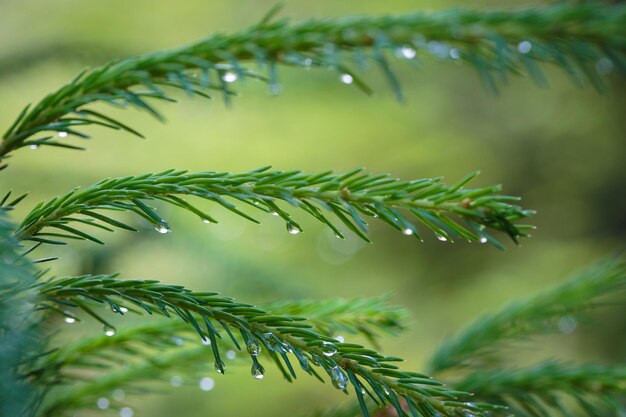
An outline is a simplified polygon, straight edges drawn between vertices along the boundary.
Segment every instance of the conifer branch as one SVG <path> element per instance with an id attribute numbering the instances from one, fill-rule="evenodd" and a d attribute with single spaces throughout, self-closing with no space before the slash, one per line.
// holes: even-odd
<path id="1" fill-rule="evenodd" d="M 6 208 L 0 208 L 0 416 L 29 416 L 37 407 L 42 395 L 42 388 L 29 375 L 31 364 L 43 348 L 45 342 L 40 327 L 42 318 L 34 309 L 34 304 L 37 300 L 37 293 L 31 290 L 35 280 L 34 268 L 30 261 L 19 253 L 23 250 L 13 235 L 15 226 L 6 219 Z"/>
<path id="2" fill-rule="evenodd" d="M 81 276 L 75 277 L 56 278 L 40 286 L 40 292 L 45 300 L 44 307 L 54 303 L 73 308 L 80 308 L 103 323 L 105 332 L 112 336 L 116 333 L 112 325 L 100 316 L 93 306 L 97 304 L 107 305 L 114 311 L 124 314 L 123 308 L 139 307 L 150 314 L 158 313 L 167 316 L 178 316 L 198 333 L 202 339 L 210 341 L 217 371 L 224 374 L 225 366 L 221 358 L 217 340 L 221 335 L 217 328 L 221 326 L 238 350 L 242 344 L 248 352 L 253 363 L 251 372 L 254 377 L 262 376 L 264 370 L 257 358 L 262 348 L 276 364 L 287 380 L 291 381 L 296 375 L 287 353 L 293 354 L 304 371 L 321 379 L 314 367 L 319 367 L 329 375 L 334 386 L 345 391 L 352 384 L 360 403 L 364 402 L 365 393 L 380 404 L 390 404 L 400 410 L 400 398 L 426 416 L 433 416 L 439 413 L 445 416 L 454 416 L 466 411 L 481 414 L 492 408 L 487 405 L 468 404 L 458 401 L 466 394 L 447 389 L 423 374 L 401 371 L 393 363 L 402 359 L 382 355 L 374 351 L 355 344 L 339 342 L 332 338 L 318 334 L 303 318 L 273 315 L 248 304 L 239 303 L 215 293 L 194 292 L 181 286 L 167 285 L 154 281 L 120 280 L 113 276 Z M 240 332 L 243 343 L 239 343 L 232 330 Z M 367 415 L 367 407 L 362 407 L 363 412 Z"/>
<path id="3" fill-rule="evenodd" d="M 326 172 L 311 175 L 295 171 L 269 171 L 267 167 L 240 174 L 217 172 L 189 173 L 171 170 L 159 173 L 104 180 L 84 189 L 78 188 L 64 195 L 38 205 L 27 215 L 16 234 L 19 239 L 52 244 L 65 244 L 66 239 L 84 239 L 103 244 L 101 240 L 91 234 L 89 227 L 111 231 L 112 227 L 135 230 L 132 226 L 112 218 L 102 212 L 119 211 L 134 212 L 148 221 L 161 233 L 169 232 L 169 224 L 143 201 L 159 200 L 192 212 L 205 222 L 217 222 L 210 216 L 178 196 L 188 195 L 215 202 L 236 214 L 257 223 L 255 218 L 240 210 L 224 197 L 237 200 L 264 214 L 272 213 L 283 218 L 290 233 L 298 233 L 303 229 L 278 202 L 286 202 L 325 224 L 339 237 L 344 237 L 337 224 L 342 224 L 368 242 L 366 217 L 376 217 L 405 234 L 422 239 L 419 230 L 411 221 L 417 221 L 435 233 L 440 240 L 464 239 L 470 241 L 490 242 L 500 247 L 500 243 L 486 232 L 485 228 L 500 230 L 516 241 L 530 227 L 513 223 L 534 213 L 511 204 L 519 198 L 495 194 L 501 189 L 497 186 L 474 189 L 463 188 L 477 173 L 470 174 L 452 186 L 440 184 L 438 179 L 426 179 L 411 181 L 401 181 L 384 175 L 362 174 L 360 168 L 342 175 Z M 322 209 L 333 214 L 336 220 L 326 217 Z M 461 219 L 466 221 L 465 226 L 460 223 Z"/>
<path id="4" fill-rule="evenodd" d="M 301 67 L 320 67 L 341 73 L 344 79 L 369 93 L 369 87 L 349 68 L 353 63 L 361 68 L 370 62 L 379 66 L 398 98 L 402 97 L 400 84 L 387 59 L 389 52 L 406 59 L 415 59 L 427 55 L 451 61 L 462 61 L 477 69 L 483 82 L 493 91 L 511 74 L 530 74 L 541 86 L 547 83 L 538 64 L 547 63 L 563 68 L 577 83 L 588 79 L 597 89 L 603 89 L 602 76 L 615 69 L 626 75 L 626 39 L 623 29 L 626 24 L 626 5 L 565 4 L 496 12 L 464 10 L 377 17 L 356 17 L 316 20 L 293 25 L 286 20 L 274 22 L 265 20 L 239 33 L 214 35 L 187 46 L 112 62 L 98 68 L 82 72 L 72 81 L 46 97 L 31 109 L 28 105 L 4 134 L 0 149 L 0 161 L 15 149 L 23 147 L 54 146 L 81 149 L 60 139 L 68 136 L 89 137 L 79 129 L 94 124 L 142 135 L 125 124 L 90 108 L 92 103 L 102 102 L 117 106 L 130 106 L 147 111 L 159 119 L 163 118 L 150 100 L 177 101 L 168 94 L 168 88 L 183 90 L 188 94 L 209 97 L 212 90 L 222 94 L 227 102 L 235 93 L 231 86 L 236 79 L 257 78 L 268 80 L 272 92 L 279 91 L 277 65 Z M 267 68 L 268 77 L 258 76 L 243 66 L 252 60 L 262 68 Z"/>
<path id="5" fill-rule="evenodd" d="M 497 352 L 502 350 L 502 345 L 516 340 L 520 340 L 537 334 L 558 332 L 560 320 L 576 322 L 576 317 L 602 305 L 605 297 L 626 290 L 626 263 L 623 258 L 612 258 L 592 266 L 578 274 L 563 284 L 558 285 L 533 297 L 516 301 L 507 305 L 498 312 L 481 317 L 461 331 L 453 338 L 443 343 L 430 361 L 430 372 L 436 373 L 453 368 L 474 368 L 494 366 Z"/>
<path id="6" fill-rule="evenodd" d="M 483 371 L 477 370 L 453 386 L 458 389 L 474 393 L 476 398 L 509 407 L 507 412 L 493 412 L 494 416 L 507 416 L 512 413 L 517 417 L 533 417 L 539 415 L 559 416 L 568 417 L 577 414 L 577 410 L 590 417 L 605 415 L 619 416 L 626 412 L 626 405 L 621 402 L 626 394 L 626 365 L 579 365 L 567 363 L 545 362 L 526 368 Z"/>
<path id="7" fill-rule="evenodd" d="M 408 313 L 407 309 L 387 305 L 387 296 L 380 296 L 375 298 L 363 298 L 327 300 L 320 301 L 316 300 L 281 301 L 262 306 L 267 310 L 275 314 L 306 317 L 314 326 L 319 333 L 333 337 L 343 332 L 350 334 L 360 334 L 367 338 L 369 342 L 376 346 L 376 340 L 380 332 L 395 335 L 405 330 Z"/>

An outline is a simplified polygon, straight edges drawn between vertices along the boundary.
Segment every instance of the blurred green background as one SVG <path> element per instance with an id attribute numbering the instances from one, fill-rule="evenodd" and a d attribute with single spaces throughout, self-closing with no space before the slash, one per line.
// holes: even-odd
<path id="1" fill-rule="evenodd" d="M 46 248 L 41 255 L 62 257 L 52 265 L 52 274 L 123 272 L 125 277 L 158 279 L 200 290 L 215 290 L 248 302 L 259 303 L 290 298 L 324 298 L 372 296 L 390 292 L 391 303 L 407 306 L 413 316 L 408 333 L 383 342 L 383 352 L 407 358 L 406 369 L 418 370 L 440 341 L 474 317 L 520 295 L 532 294 L 595 259 L 623 249 L 626 235 L 624 82 L 611 75 L 611 94 L 601 96 L 590 87 L 577 88 L 559 71 L 547 67 L 550 89 L 539 89 L 527 78 L 512 79 L 497 98 L 481 87 L 473 68 L 426 58 L 419 70 L 405 62 L 393 62 L 406 90 L 407 103 L 397 104 L 376 68 L 364 74 L 377 93 L 371 98 L 338 81 L 336 74 L 322 71 L 281 70 L 282 95 L 270 98 L 263 84 L 248 81 L 238 87 L 241 95 L 228 110 L 219 101 L 182 97 L 179 105 L 160 106 L 169 121 L 159 124 L 144 113 L 126 110 L 119 117 L 146 135 L 145 142 L 126 134 L 91 127 L 87 153 L 53 149 L 19 150 L 0 177 L 0 191 L 31 192 L 15 213 L 15 220 L 38 201 L 105 177 L 171 169 L 243 171 L 271 163 L 276 169 L 348 170 L 358 166 L 407 179 L 441 175 L 451 182 L 475 169 L 483 171 L 475 185 L 504 184 L 504 193 L 523 196 L 523 206 L 539 210 L 532 220 L 538 227 L 532 238 L 503 251 L 475 244 L 440 242 L 431 235 L 423 245 L 384 226 L 373 225 L 371 246 L 352 237 L 340 242 L 321 226 L 304 218 L 305 234 L 289 235 L 280 219 L 268 215 L 261 225 L 248 224 L 238 217 L 211 207 L 220 224 L 206 226 L 187 213 L 166 211 L 173 233 L 163 236 L 148 228 L 136 234 L 122 232 L 107 236 L 107 248 L 87 243 L 65 248 Z M 68 81 L 84 66 L 190 42 L 213 32 L 239 30 L 257 21 L 275 1 L 155 1 L 1 0 L 0 5 L 0 126 L 9 126 L 21 108 Z M 225 376 L 206 373 L 217 380 L 214 390 L 202 393 L 194 380 L 186 387 L 169 390 L 167 381 L 154 385 L 165 390 L 161 395 L 127 397 L 138 416 L 278 416 L 297 415 L 318 406 L 346 401 L 342 394 L 303 375 L 296 384 L 284 384 L 278 371 L 268 365 L 268 377 L 261 381 L 250 379 L 248 365 L 238 366 L 234 360 Z M 532 354 L 583 360 L 626 360 L 625 309 L 615 309 L 603 315 L 592 329 L 579 327 L 572 335 L 537 341 Z M 468 6 L 462 1 L 319 1 L 286 1 L 282 15 L 298 19 L 366 13 L 389 13 Z M 470 7 L 506 7 L 519 2 L 479 1 Z M 89 333 L 89 325 L 81 324 L 74 331 Z M 77 415 L 102 415 L 101 410 Z"/>

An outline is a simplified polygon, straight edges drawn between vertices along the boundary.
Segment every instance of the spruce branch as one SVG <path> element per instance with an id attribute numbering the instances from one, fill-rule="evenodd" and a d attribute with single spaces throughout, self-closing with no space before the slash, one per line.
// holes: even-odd
<path id="1" fill-rule="evenodd" d="M 271 93 L 279 91 L 277 65 L 300 67 L 320 67 L 341 73 L 344 80 L 370 93 L 369 87 L 350 69 L 353 63 L 361 68 L 371 62 L 381 68 L 398 98 L 402 97 L 400 84 L 389 63 L 387 54 L 414 60 L 428 54 L 447 61 L 461 61 L 475 67 L 486 85 L 494 90 L 511 74 L 529 74 L 541 85 L 547 84 L 539 64 L 548 63 L 563 68 L 577 82 L 588 80 L 598 89 L 604 89 L 603 75 L 615 68 L 621 73 L 626 73 L 626 38 L 623 29 L 626 24 L 626 5 L 564 3 L 509 11 L 481 11 L 463 10 L 376 17 L 356 17 L 316 20 L 291 25 L 287 20 L 273 22 L 267 19 L 239 33 L 214 35 L 187 46 L 112 62 L 91 70 L 85 70 L 69 83 L 47 96 L 32 108 L 27 106 L 4 134 L 0 149 L 0 160 L 16 149 L 23 147 L 54 146 L 81 149 L 60 139 L 68 136 L 89 137 L 80 129 L 95 124 L 122 130 L 141 136 L 139 132 L 121 122 L 90 108 L 92 103 L 102 102 L 117 106 L 131 106 L 148 112 L 159 119 L 163 118 L 150 100 L 175 102 L 168 91 L 173 88 L 185 91 L 189 95 L 210 96 L 211 90 L 222 94 L 227 102 L 235 93 L 231 85 L 236 79 L 257 78 L 268 81 Z M 251 60 L 267 70 L 267 77 L 258 75 L 243 66 Z"/>
<path id="2" fill-rule="evenodd" d="M 304 371 L 321 379 L 315 368 L 319 367 L 329 375 L 334 386 L 342 391 L 353 386 L 360 404 L 364 404 L 366 393 L 377 403 L 394 405 L 400 411 L 400 398 L 422 415 L 433 416 L 439 413 L 445 416 L 456 416 L 466 411 L 481 414 L 493 408 L 485 404 L 467 404 L 460 401 L 464 393 L 446 389 L 439 383 L 420 373 L 402 371 L 393 363 L 402 360 L 395 357 L 385 356 L 356 344 L 344 343 L 318 333 L 304 318 L 274 315 L 248 304 L 239 303 L 215 293 L 194 292 L 181 286 L 162 284 L 156 281 L 119 280 L 114 276 L 102 276 L 57 277 L 40 286 L 43 308 L 55 303 L 66 307 L 82 309 L 103 323 L 106 335 L 114 336 L 115 330 L 95 309 L 98 304 L 106 305 L 123 315 L 123 308 L 140 308 L 151 314 L 179 317 L 198 333 L 202 339 L 210 341 L 217 372 L 224 373 L 225 369 L 217 341 L 223 335 L 217 330 L 220 326 L 239 350 L 243 344 L 253 362 L 251 372 L 254 377 L 263 376 L 264 369 L 257 358 L 262 348 L 289 381 L 297 377 L 288 355 L 293 354 Z M 240 333 L 243 343 L 239 343 L 232 330 Z M 363 406 L 362 411 L 367 416 L 367 407 Z"/>
<path id="3" fill-rule="evenodd" d="M 21 255 L 22 249 L 19 243 L 14 237 L 15 226 L 6 219 L 6 208 L 0 208 L 0 416 L 29 416 L 36 410 L 44 391 L 44 387 L 38 384 L 29 374 L 32 363 L 46 344 L 40 328 L 42 318 L 34 309 L 34 305 L 37 300 L 37 293 L 32 290 L 35 280 L 35 273 L 32 263 L 25 257 Z"/>
<path id="4" fill-rule="evenodd" d="M 606 297 L 626 290 L 626 263 L 624 259 L 615 257 L 598 263 L 577 274 L 563 284 L 558 285 L 531 298 L 514 301 L 495 313 L 482 316 L 453 337 L 442 344 L 431 359 L 429 369 L 433 374 L 449 369 L 489 367 L 496 365 L 496 353 L 502 349 L 502 345 L 542 333 L 552 333 L 558 331 L 560 320 L 571 321 L 595 308 L 602 306 Z"/>
<path id="5" fill-rule="evenodd" d="M 386 296 L 380 296 L 375 298 L 363 298 L 324 300 L 320 301 L 312 300 L 282 301 L 264 305 L 265 310 L 282 315 L 289 315 L 305 317 L 313 324 L 319 333 L 333 337 L 343 332 L 350 334 L 360 334 L 367 338 L 370 343 L 376 346 L 376 340 L 381 332 L 387 334 L 396 335 L 405 329 L 409 311 L 403 308 L 388 305 Z"/>
<path id="6" fill-rule="evenodd" d="M 411 221 L 416 221 L 434 232 L 441 241 L 459 238 L 470 241 L 490 242 L 500 247 L 500 243 L 486 232 L 485 228 L 500 230 L 516 241 L 530 227 L 513 223 L 534 213 L 511 204 L 519 198 L 495 194 L 500 190 L 499 186 L 471 189 L 462 187 L 477 174 L 472 173 L 451 186 L 440 184 L 438 178 L 409 181 L 401 181 L 384 175 L 362 174 L 360 168 L 342 175 L 329 172 L 306 174 L 299 171 L 268 171 L 269 167 L 259 169 L 239 174 L 220 172 L 187 173 L 183 171 L 169 170 L 159 173 L 103 180 L 85 189 L 78 188 L 64 195 L 38 205 L 27 215 L 16 234 L 19 239 L 52 244 L 64 244 L 67 239 L 84 239 L 103 244 L 101 240 L 91 234 L 90 227 L 111 231 L 112 227 L 135 230 L 132 226 L 110 217 L 108 212 L 127 211 L 137 214 L 153 224 L 157 231 L 167 234 L 170 225 L 143 201 L 159 200 L 192 212 L 205 222 L 217 222 L 213 218 L 179 196 L 187 195 L 214 202 L 240 216 L 257 223 L 255 218 L 240 210 L 227 198 L 247 204 L 251 209 L 280 216 L 285 220 L 288 231 L 293 234 L 303 231 L 301 227 L 278 203 L 283 201 L 307 213 L 329 227 L 339 237 L 344 237 L 336 224 L 342 224 L 368 242 L 366 217 L 376 217 L 405 234 L 422 239 L 419 230 Z M 328 218 L 322 210 L 330 212 L 336 219 Z"/>
<path id="7" fill-rule="evenodd" d="M 587 416 L 612 415 L 617 416 L 626 413 L 626 406 L 621 402 L 626 394 L 626 365 L 603 365 L 587 364 L 583 365 L 554 362 L 545 362 L 529 367 L 517 369 L 505 369 L 484 371 L 480 370 L 475 371 L 453 385 L 458 389 L 474 393 L 476 397 L 484 401 L 509 407 L 509 411 L 505 412 L 496 411 L 493 415 L 503 416 L 513 414 L 517 417 L 533 417 L 538 415 L 561 416 L 566 417 L 577 415 L 576 411 L 581 411 Z"/>

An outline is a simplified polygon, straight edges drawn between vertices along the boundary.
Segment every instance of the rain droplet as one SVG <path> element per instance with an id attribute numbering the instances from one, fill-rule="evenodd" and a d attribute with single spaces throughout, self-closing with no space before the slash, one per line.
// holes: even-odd
<path id="1" fill-rule="evenodd" d="M 155 230 L 159 233 L 164 234 L 170 233 L 171 231 L 167 226 L 162 224 L 159 224 L 155 226 Z"/>
<path id="2" fill-rule="evenodd" d="M 96 404 L 98 408 L 104 410 L 109 408 L 110 403 L 109 399 L 105 397 L 102 397 L 97 400 Z"/>
<path id="3" fill-rule="evenodd" d="M 235 359 L 236 357 L 236 352 L 233 350 L 228 350 L 226 353 L 226 357 L 231 360 Z"/>
<path id="4" fill-rule="evenodd" d="M 124 400 L 125 396 L 125 391 L 122 389 L 115 389 L 112 393 L 112 398 L 117 401 L 121 401 Z"/>
<path id="5" fill-rule="evenodd" d="M 213 379 L 209 377 L 202 377 L 199 382 L 199 386 L 202 391 L 209 391 L 213 389 L 215 385 L 215 383 Z"/>
<path id="6" fill-rule="evenodd" d="M 352 75 L 345 73 L 343 74 L 341 74 L 340 79 L 342 83 L 347 84 L 351 84 L 353 83 L 353 79 Z"/>
<path id="7" fill-rule="evenodd" d="M 119 310 L 122 313 L 127 313 L 129 311 L 128 308 L 121 306 L 120 305 Z"/>
<path id="8" fill-rule="evenodd" d="M 219 374 L 224 374 L 225 364 L 220 360 L 216 360 L 214 367 L 216 372 L 221 373 Z"/>
<path id="9" fill-rule="evenodd" d="M 405 58 L 408 59 L 414 59 L 416 56 L 416 50 L 408 46 L 403 46 L 400 50 L 401 55 Z"/>
<path id="10" fill-rule="evenodd" d="M 29 149 L 34 150 L 38 149 L 39 145 L 37 144 L 31 144 L 30 146 L 29 144 Z"/>
<path id="11" fill-rule="evenodd" d="M 526 40 L 520 42 L 517 47 L 518 51 L 522 54 L 526 54 L 530 52 L 532 48 L 532 43 Z"/>
<path id="12" fill-rule="evenodd" d="M 119 415 L 121 416 L 119 417 L 133 417 L 134 413 L 133 409 L 129 407 L 123 407 L 120 411 Z"/>
<path id="13" fill-rule="evenodd" d="M 228 83 L 230 83 L 234 82 L 238 79 L 238 75 L 234 72 L 230 71 L 226 71 L 222 76 L 222 80 Z"/>
<path id="14" fill-rule="evenodd" d="M 178 346 L 183 346 L 184 344 L 184 340 L 182 338 L 178 337 L 173 337 L 172 340 L 173 343 Z"/>
<path id="15" fill-rule="evenodd" d="M 441 241 L 444 242 L 446 242 L 448 239 L 444 236 L 440 234 L 435 234 L 436 238 Z"/>
<path id="16" fill-rule="evenodd" d="M 409 236 L 413 235 L 413 230 L 410 228 L 407 228 L 403 229 L 402 233 L 405 235 Z"/>
<path id="17" fill-rule="evenodd" d="M 206 346 L 210 346 L 211 344 L 211 343 L 210 339 L 206 338 L 203 338 L 201 341 L 202 344 Z"/>
<path id="18" fill-rule="evenodd" d="M 261 365 L 257 362 L 253 362 L 251 369 L 251 375 L 256 379 L 261 379 L 264 377 L 265 371 L 262 365 Z"/>
<path id="19" fill-rule="evenodd" d="M 64 316 L 64 321 L 69 324 L 72 324 L 76 322 L 76 318 L 68 311 L 64 311 L 65 317 Z"/>
<path id="20" fill-rule="evenodd" d="M 345 390 L 347 386 L 347 376 L 339 366 L 334 366 L 331 370 L 331 379 L 333 384 L 337 389 L 341 390 Z"/>
<path id="21" fill-rule="evenodd" d="M 455 59 L 459 59 L 461 55 L 459 50 L 455 48 L 451 48 L 453 49 L 450 49 L 449 54 L 450 58 Z"/>
<path id="22" fill-rule="evenodd" d="M 288 232 L 289 233 L 293 235 L 300 233 L 302 231 L 298 226 L 293 223 L 288 222 L 287 224 L 286 222 L 286 228 Z"/>
<path id="23" fill-rule="evenodd" d="M 479 241 L 481 241 L 479 242 L 483 244 L 487 243 L 488 239 L 486 237 L 482 236 L 483 237 L 480 237 Z"/>
<path id="24" fill-rule="evenodd" d="M 182 377 L 178 376 L 172 376 L 169 381 L 170 385 L 174 387 L 178 387 L 182 386 L 183 382 L 183 381 Z"/>
<path id="25" fill-rule="evenodd" d="M 58 137 L 64 138 L 68 136 L 68 132 L 64 131 L 61 131 L 57 133 Z"/>
<path id="26" fill-rule="evenodd" d="M 334 344 L 330 342 L 324 341 L 322 344 L 322 352 L 325 356 L 330 357 L 334 355 L 337 351 L 337 347 Z"/>
<path id="27" fill-rule="evenodd" d="M 607 75 L 611 73 L 613 69 L 613 64 L 611 60 L 607 58 L 600 58 L 596 63 L 596 69 L 599 74 L 603 75 Z"/>
<path id="28" fill-rule="evenodd" d="M 558 324 L 558 328 L 561 333 L 565 334 L 569 334 L 573 332 L 577 327 L 577 321 L 575 317 L 571 316 L 564 316 L 559 319 Z"/>
<path id="29" fill-rule="evenodd" d="M 115 335 L 116 333 L 116 329 L 113 327 L 109 325 L 105 325 L 104 324 L 103 329 L 105 335 L 110 337 Z"/>
<path id="30" fill-rule="evenodd" d="M 344 343 L 345 342 L 345 338 L 343 336 L 339 335 L 340 336 L 336 336 L 335 339 L 336 340 L 341 343 Z"/>
<path id="31" fill-rule="evenodd" d="M 202 219 L 202 222 L 206 224 L 210 224 L 212 222 L 207 219 Z"/>
<path id="32" fill-rule="evenodd" d="M 310 58 L 305 58 L 303 62 L 306 67 L 310 67 L 313 63 L 313 60 Z"/>
<path id="33" fill-rule="evenodd" d="M 247 342 L 246 347 L 249 354 L 253 356 L 257 356 L 261 351 L 261 347 L 259 343 L 256 338 L 252 337 L 250 337 Z"/>

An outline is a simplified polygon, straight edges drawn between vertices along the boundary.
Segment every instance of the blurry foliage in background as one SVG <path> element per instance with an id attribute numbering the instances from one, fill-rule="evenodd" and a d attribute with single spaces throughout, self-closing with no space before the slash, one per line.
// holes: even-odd
<path id="1" fill-rule="evenodd" d="M 626 363 L 625 306 L 599 307 L 595 300 L 623 300 L 624 268 L 621 260 L 607 260 L 554 289 L 479 319 L 435 351 L 436 343 L 464 320 L 521 293 L 527 293 L 609 251 L 623 250 L 626 212 L 623 117 L 626 8 L 606 2 L 564 2 L 508 12 L 502 3 L 482 2 L 482 10 L 451 10 L 431 14 L 407 13 L 430 2 L 358 3 L 287 4 L 284 11 L 233 35 L 216 35 L 185 47 L 128 60 L 118 60 L 138 51 L 167 48 L 220 29 L 237 29 L 254 22 L 272 6 L 249 1 L 230 5 L 191 1 L 159 6 L 146 1 L 83 5 L 71 0 L 56 5 L 34 1 L 0 3 L 0 123 L 10 127 L 18 108 L 73 78 L 72 82 L 29 109 L 3 137 L 0 153 L 10 166 L 0 174 L 1 189 L 31 192 L 21 204 L 19 193 L 2 201 L 13 219 L 26 218 L 15 236 L 43 244 L 36 274 L 12 235 L 15 227 L 2 218 L 2 375 L 2 415 L 17 415 L 11 404 L 38 404 L 42 393 L 22 385 L 21 374 L 45 386 L 79 381 L 49 395 L 42 410 L 49 416 L 80 407 L 80 415 L 98 415 L 108 408 L 123 415 L 167 415 L 184 410 L 185 415 L 295 415 L 324 404 L 318 415 L 354 416 L 362 409 L 381 416 L 391 410 L 375 411 L 381 402 L 414 415 L 437 415 L 433 408 L 468 414 L 537 416 L 552 412 L 612 416 L 624 411 L 620 399 L 626 389 L 623 365 L 591 365 L 587 363 Z M 502 252 L 464 240 L 497 242 L 481 226 L 502 230 L 515 239 L 530 230 L 512 222 L 531 213 L 509 205 L 513 199 L 495 194 L 492 182 L 503 182 L 506 195 L 524 195 L 524 206 L 539 210 L 532 220 L 540 229 L 518 249 Z M 342 397 L 307 377 L 288 387 L 279 380 L 294 378 L 288 352 L 304 371 L 327 373 L 337 389 L 355 384 L 359 402 L 333 409 Z M 430 180 L 394 183 L 386 176 L 324 173 L 329 167 L 343 173 L 360 166 L 406 178 L 459 177 L 481 167 L 477 188 L 466 190 L 464 180 L 449 187 Z M 350 344 L 355 336 L 378 350 L 408 359 L 401 369 L 422 369 L 428 350 L 435 350 L 428 371 L 449 384 L 444 389 L 421 374 L 403 374 L 389 367 L 395 359 Z M 291 23 L 279 15 L 330 16 L 360 12 L 402 12 L 395 17 L 366 17 Z M 276 364 L 261 384 L 251 379 L 242 357 L 251 355 L 253 377 L 263 375 L 255 341 L 263 359 Z M 166 125 L 96 102 L 135 107 L 169 120 Z M 529 342 L 533 348 L 512 353 L 510 343 L 537 333 L 562 333 Z M 145 321 L 123 314 L 135 309 L 182 318 Z M 216 93 L 235 108 L 184 97 L 176 88 L 192 96 Z M 120 279 L 111 270 L 124 270 L 124 276 L 144 276 L 190 287 Z M 268 162 L 287 171 L 228 174 L 219 171 L 244 171 Z M 152 226 L 96 210 L 132 210 Z M 142 201 L 155 198 L 190 211 L 191 217 L 159 204 L 156 211 Z M 42 334 L 54 335 L 49 346 L 63 348 L 38 358 Z M 197 195 L 219 204 L 191 206 L 179 194 Z M 407 305 L 415 323 L 406 323 L 407 312 L 373 296 L 392 291 L 388 303 Z M 471 403 L 452 400 L 456 388 L 477 394 Z M 74 78 L 79 68 L 111 59 L 115 62 Z M 60 277 L 38 287 L 45 266 L 52 270 L 45 277 L 73 274 L 93 276 Z M 204 291 L 229 294 L 261 306 L 261 310 Z M 92 183 L 107 175 L 119 178 L 67 193 L 74 185 Z M 162 390 L 167 383 L 183 392 L 145 396 L 144 391 Z M 162 171 L 174 167 L 216 172 L 209 175 Z M 32 304 L 59 312 L 42 321 Z M 419 198 L 410 218 L 396 210 Z M 276 200 L 297 205 L 311 217 L 293 213 Z M 259 215 L 264 225 L 246 224 L 238 217 Z M 102 234 L 104 228 L 126 228 L 140 233 Z M 105 335 L 92 335 L 93 319 L 103 322 Z M 252 203 L 241 211 L 223 197 Z M 375 244 L 366 245 L 344 227 L 363 237 L 368 232 Z M 379 369 L 384 384 L 373 378 L 363 368 Z M 89 148 L 80 154 L 45 146 Z M 436 239 L 415 227 L 414 220 L 435 232 Z M 511 407 L 505 411 L 481 405 L 481 401 Z M 395 341 L 382 336 L 411 329 Z M 78 242 L 107 240 L 107 248 Z M 366 99 L 354 87 L 383 97 Z M 271 99 L 255 84 L 268 82 Z M 229 378 L 215 378 L 216 371 L 228 368 Z M 103 314 L 98 300 L 111 307 L 112 314 Z M 49 203 L 27 213 L 38 199 Z M 181 100 L 177 107 L 153 101 Z M 585 320 L 597 320 L 602 326 L 582 326 Z M 307 324 L 284 316 L 307 316 Z M 299 174 L 290 169 L 303 169 L 321 174 Z M 150 143 L 133 138 L 128 132 L 148 138 Z M 326 222 L 328 232 L 310 220 Z M 402 233 L 427 240 L 402 239 Z M 558 352 L 559 361 L 544 362 Z"/>

